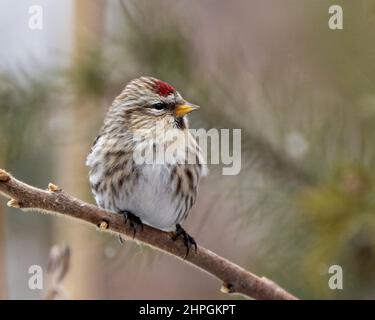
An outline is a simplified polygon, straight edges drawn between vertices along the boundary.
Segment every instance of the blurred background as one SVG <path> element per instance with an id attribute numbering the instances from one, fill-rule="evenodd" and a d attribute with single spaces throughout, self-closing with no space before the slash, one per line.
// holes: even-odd
<path id="1" fill-rule="evenodd" d="M 220 1 L 124 0 L 16 1 L 0 0 L 0 166 L 12 172 L 17 178 L 44 189 L 51 180 L 70 194 L 93 203 L 85 160 L 109 105 L 129 80 L 142 75 L 151 75 L 171 83 L 190 101 L 203 107 L 191 116 L 190 123 L 193 128 L 242 128 L 242 170 L 238 176 L 222 176 L 220 165 L 210 165 L 210 176 L 202 181 L 199 198 L 184 226 L 200 244 L 254 272 L 272 279 L 300 298 L 348 299 L 368 299 L 375 298 L 375 48 L 375 1 L 277 0 Z M 29 265 L 46 267 L 50 249 L 55 244 L 66 243 L 70 248 L 70 267 L 63 282 L 64 298 L 75 299 L 170 299 L 226 299 L 217 280 L 175 259 L 129 241 L 121 245 L 115 236 L 97 232 L 94 228 L 68 219 L 6 208 L 4 199 L 0 199 L 0 298 L 41 299 L 46 291 L 28 289 Z M 344 30 L 328 29 L 328 7 L 333 4 L 342 5 L 344 15 Z M 343 268 L 344 276 L 343 290 L 330 290 L 328 268 L 336 264 Z M 43 8 L 43 25 L 42 30 L 29 28 L 32 4 Z"/>

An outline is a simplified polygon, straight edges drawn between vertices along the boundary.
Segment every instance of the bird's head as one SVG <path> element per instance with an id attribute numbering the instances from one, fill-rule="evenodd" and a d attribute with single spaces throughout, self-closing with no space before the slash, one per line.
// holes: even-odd
<path id="1" fill-rule="evenodd" d="M 149 128 L 156 125 L 162 124 L 167 127 L 184 129 L 187 128 L 187 122 L 186 115 L 199 107 L 184 100 L 178 91 L 173 87 L 167 83 L 152 77 L 140 77 L 129 82 L 123 91 L 115 100 L 112 108 L 121 113 L 126 120 L 128 126 L 133 129 L 140 129 Z"/>

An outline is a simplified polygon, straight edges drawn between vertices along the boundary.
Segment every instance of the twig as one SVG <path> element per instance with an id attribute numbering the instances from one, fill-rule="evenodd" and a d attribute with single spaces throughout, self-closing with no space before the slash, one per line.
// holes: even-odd
<path id="1" fill-rule="evenodd" d="M 143 232 L 137 232 L 136 240 L 177 257 L 220 279 L 223 283 L 222 291 L 226 293 L 236 293 L 257 299 L 297 299 L 273 282 L 263 277 L 259 277 L 249 272 L 228 260 L 198 245 L 197 252 L 191 251 L 186 259 L 184 259 L 186 249 L 181 241 L 172 242 L 170 234 L 145 225 Z M 99 208 L 68 195 L 55 185 L 50 184 L 47 190 L 42 190 L 31 186 L 16 179 L 5 171 L 0 169 L 0 193 L 11 199 L 8 203 L 9 206 L 28 210 L 35 210 L 44 212 L 55 213 L 76 218 L 98 226 L 100 229 L 120 234 L 132 239 L 133 231 L 128 224 L 124 225 L 124 220 L 122 216 Z"/>

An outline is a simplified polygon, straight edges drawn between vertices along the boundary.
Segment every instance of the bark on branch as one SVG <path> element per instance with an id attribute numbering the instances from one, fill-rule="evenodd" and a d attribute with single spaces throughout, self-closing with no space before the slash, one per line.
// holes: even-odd
<path id="1" fill-rule="evenodd" d="M 143 232 L 138 232 L 135 240 L 142 242 L 157 249 L 168 253 L 205 271 L 223 282 L 222 291 L 226 293 L 238 293 L 256 299 L 296 299 L 295 297 L 267 278 L 257 276 L 226 259 L 198 245 L 197 252 L 191 251 L 187 258 L 183 260 L 186 250 L 181 241 L 172 242 L 170 234 L 145 225 Z M 67 194 L 53 184 L 49 184 L 48 190 L 38 189 L 16 179 L 0 168 L 0 193 L 9 198 L 8 205 L 16 208 L 54 213 L 79 219 L 85 221 L 98 227 L 99 229 L 118 233 L 132 239 L 133 231 L 124 221 L 122 216 L 99 208 L 93 205 L 86 203 Z"/>

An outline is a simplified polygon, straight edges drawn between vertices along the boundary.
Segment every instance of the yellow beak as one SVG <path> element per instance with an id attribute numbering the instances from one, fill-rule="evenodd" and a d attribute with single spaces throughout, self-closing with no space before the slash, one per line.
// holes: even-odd
<path id="1" fill-rule="evenodd" d="M 182 117 L 187 114 L 199 108 L 200 107 L 192 104 L 185 103 L 187 104 L 179 105 L 177 105 L 175 109 L 175 113 L 178 117 Z"/>

